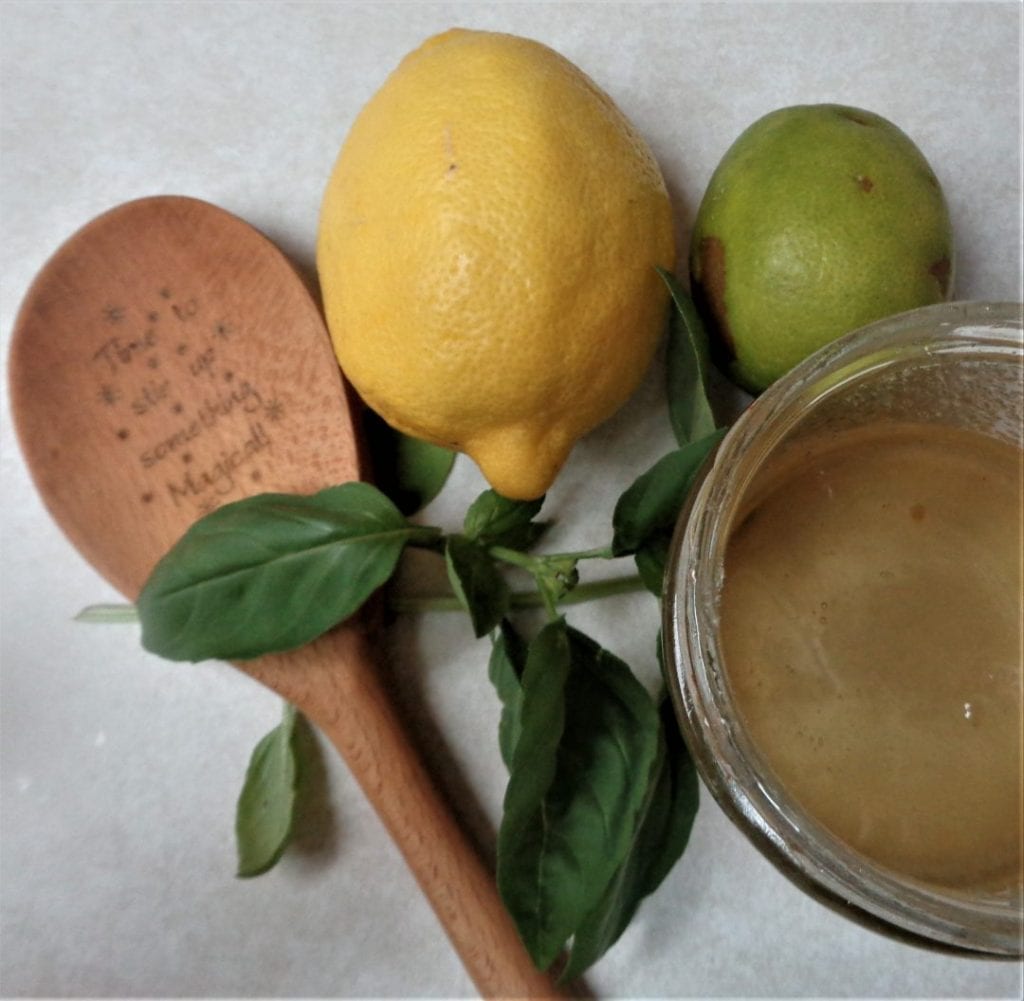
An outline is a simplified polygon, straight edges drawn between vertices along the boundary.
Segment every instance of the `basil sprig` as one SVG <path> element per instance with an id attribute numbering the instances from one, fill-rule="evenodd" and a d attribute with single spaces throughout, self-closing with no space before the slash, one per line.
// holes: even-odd
<path id="1" fill-rule="evenodd" d="M 533 552 L 549 523 L 537 519 L 544 501 L 516 502 L 486 490 L 470 505 L 459 532 L 416 524 L 410 512 L 438 492 L 451 464 L 449 455 L 413 441 L 397 441 L 398 476 L 389 480 L 398 503 L 368 483 L 348 483 L 305 497 L 269 493 L 226 505 L 195 524 L 155 568 L 137 603 L 145 647 L 170 659 L 245 658 L 303 645 L 356 612 L 393 575 L 405 546 L 424 547 L 443 556 L 455 603 L 468 612 L 475 635 L 492 639 L 488 672 L 502 707 L 497 744 L 510 774 L 498 833 L 497 882 L 504 902 L 538 968 L 548 969 L 562 956 L 561 977 L 573 979 L 599 958 L 621 936 L 644 897 L 655 891 L 685 848 L 698 806 L 697 776 L 665 698 L 654 700 L 627 664 L 567 623 L 561 606 L 586 596 L 622 591 L 622 580 L 580 584 L 580 565 L 587 560 L 633 556 L 646 589 L 660 597 L 669 538 L 699 469 L 722 435 L 706 398 L 707 342 L 693 305 L 671 275 L 661 271 L 675 304 L 667 356 L 670 421 L 679 446 L 636 479 L 615 505 L 608 546 L 580 552 L 541 554 Z M 254 875 L 272 866 L 288 843 L 296 794 L 295 710 L 287 705 L 281 722 L 254 750 L 236 815 L 240 875 Z M 527 636 L 512 618 L 524 605 L 546 609 L 546 623 Z M 532 580 L 533 591 L 513 591 L 506 573 L 510 567 Z"/>

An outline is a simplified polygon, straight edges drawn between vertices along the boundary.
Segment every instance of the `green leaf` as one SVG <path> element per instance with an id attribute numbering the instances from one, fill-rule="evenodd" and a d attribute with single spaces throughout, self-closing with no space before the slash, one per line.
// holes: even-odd
<path id="1" fill-rule="evenodd" d="M 239 877 L 252 877 L 267 871 L 276 863 L 287 846 L 291 833 L 298 771 L 293 739 L 295 730 L 296 710 L 290 703 L 285 703 L 281 723 L 263 737 L 253 751 L 237 804 L 235 827 Z"/>
<path id="2" fill-rule="evenodd" d="M 583 921 L 598 906 L 630 848 L 647 790 L 646 781 L 657 754 L 658 718 L 654 704 L 627 666 L 560 618 L 545 625 L 530 646 L 522 679 L 521 733 L 515 748 L 498 839 L 498 883 L 503 901 L 538 969 L 547 969 Z"/>
<path id="3" fill-rule="evenodd" d="M 364 418 L 364 434 L 372 458 L 373 478 L 378 486 L 395 504 L 403 514 L 411 515 L 435 498 L 446 482 L 456 457 L 455 451 L 404 434 L 391 427 L 373 411 L 366 411 Z"/>
<path id="4" fill-rule="evenodd" d="M 665 535 L 671 535 L 681 509 L 698 471 L 708 454 L 724 435 L 725 429 L 719 429 L 699 440 L 683 446 L 661 458 L 653 467 L 639 477 L 620 497 L 613 515 L 613 553 L 618 556 L 634 553 L 649 541 Z"/>
<path id="5" fill-rule="evenodd" d="M 644 541 L 634 554 L 634 558 L 640 578 L 648 591 L 656 597 L 661 597 L 664 585 L 664 576 L 668 561 L 668 553 L 672 537 L 671 533 L 662 533 Z"/>
<path id="6" fill-rule="evenodd" d="M 416 512 L 436 497 L 444 486 L 453 466 L 456 454 L 454 450 L 397 433 L 396 458 L 397 482 L 400 510 L 407 514 Z"/>
<path id="7" fill-rule="evenodd" d="M 469 613 L 475 635 L 479 637 L 486 635 L 499 624 L 510 606 L 510 591 L 507 583 L 485 548 L 467 537 L 458 534 L 447 537 L 445 559 L 449 580 L 456 595 Z"/>
<path id="8" fill-rule="evenodd" d="M 662 734 L 666 750 L 667 776 L 661 782 L 668 785 L 669 807 L 666 813 L 662 833 L 651 839 L 652 848 L 647 854 L 646 893 L 653 892 L 661 882 L 684 851 L 689 839 L 699 804 L 699 783 L 695 764 L 681 733 L 670 696 L 663 691 L 658 710 Z M 657 661 L 663 677 L 666 669 L 662 632 L 659 628 L 656 643 Z"/>
<path id="9" fill-rule="evenodd" d="M 332 487 L 311 496 L 264 494 L 228 504 L 195 523 L 155 568 L 136 602 L 146 649 L 172 660 L 243 659 L 303 645 L 354 613 L 372 593 L 390 577 L 406 543 L 438 532 L 409 524 L 390 500 L 369 484 L 356 482 Z"/>
<path id="10" fill-rule="evenodd" d="M 544 502 L 544 497 L 531 501 L 511 501 L 491 489 L 480 494 L 468 508 L 464 521 L 464 531 L 466 536 L 486 546 L 499 545 L 523 551 L 532 547 L 547 528 L 549 523 L 532 521 Z"/>
<path id="11" fill-rule="evenodd" d="M 648 780 L 641 821 L 637 826 L 629 852 L 599 904 L 575 932 L 569 960 L 561 975 L 562 981 L 574 979 L 595 962 L 617 941 L 632 919 L 642 900 L 656 890 L 684 851 L 690 835 L 698 806 L 698 784 L 695 769 L 680 735 L 668 701 L 664 699 L 659 713 L 660 725 L 657 756 Z"/>
<path id="12" fill-rule="evenodd" d="M 496 690 L 502 705 L 502 712 L 499 724 L 499 748 L 506 767 L 511 771 L 515 748 L 521 733 L 522 688 L 521 679 L 527 656 L 527 645 L 507 620 L 503 620 L 494 639 L 488 667 L 489 677 Z"/>
<path id="13" fill-rule="evenodd" d="M 659 707 L 662 734 L 666 751 L 664 771 L 659 781 L 664 791 L 659 800 L 666 807 L 659 820 L 656 812 L 644 824 L 650 828 L 640 852 L 645 863 L 641 885 L 644 896 L 654 892 L 684 852 L 692 830 L 699 804 L 699 783 L 695 765 L 681 734 L 670 699 L 664 696 Z"/>
<path id="14" fill-rule="evenodd" d="M 551 874 L 552 864 L 546 857 L 558 841 L 552 835 L 544 808 L 558 774 L 559 749 L 566 723 L 565 689 L 572 665 L 569 638 L 564 618 L 545 625 L 530 644 L 525 670 L 520 737 L 515 747 L 510 778 L 505 792 L 502 821 L 498 832 L 497 883 L 503 900 L 538 970 L 548 968 L 575 927 L 576 917 L 571 910 L 568 918 L 557 911 L 559 900 L 556 883 L 575 882 L 578 875 L 571 865 L 563 872 Z"/>
<path id="15" fill-rule="evenodd" d="M 647 784 L 647 794 L 641 809 L 641 822 L 637 825 L 629 853 L 619 868 L 598 905 L 581 924 L 573 937 L 570 956 L 560 976 L 563 981 L 575 979 L 602 956 L 621 935 L 630 922 L 644 894 L 641 889 L 645 867 L 643 849 L 648 847 L 652 828 L 661 826 L 659 822 L 667 810 L 663 777 L 666 773 L 666 756 L 663 740 L 659 740 L 656 760 Z"/>
<path id="16" fill-rule="evenodd" d="M 707 334 L 693 301 L 684 291 L 674 276 L 662 268 L 657 269 L 669 289 L 675 306 L 667 347 L 667 394 L 671 427 L 679 444 L 684 445 L 710 435 L 717 426 L 708 396 L 708 374 L 710 366 Z"/>

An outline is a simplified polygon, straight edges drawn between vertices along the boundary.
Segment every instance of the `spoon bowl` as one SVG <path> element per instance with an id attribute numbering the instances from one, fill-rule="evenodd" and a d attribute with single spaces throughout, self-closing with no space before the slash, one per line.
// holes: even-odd
<path id="1" fill-rule="evenodd" d="M 17 320 L 10 355 L 11 401 L 19 442 L 40 495 L 55 520 L 84 557 L 117 589 L 133 601 L 155 565 L 196 519 L 230 501 L 261 492 L 312 493 L 324 487 L 360 478 L 363 467 L 349 400 L 319 310 L 305 285 L 274 245 L 244 221 L 204 201 L 161 195 L 126 203 L 93 220 L 65 243 L 49 261 L 28 291 Z M 301 649 L 235 665 L 297 706 L 338 748 L 407 861 L 476 985 L 484 996 L 557 996 L 550 979 L 535 969 L 499 899 L 493 879 L 452 817 L 403 731 L 370 656 L 371 640 L 362 621 L 350 621 Z"/>

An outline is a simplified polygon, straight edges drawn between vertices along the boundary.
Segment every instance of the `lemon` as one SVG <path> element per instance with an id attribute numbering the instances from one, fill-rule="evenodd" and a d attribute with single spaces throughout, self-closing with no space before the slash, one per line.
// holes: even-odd
<path id="1" fill-rule="evenodd" d="M 610 415 L 633 393 L 646 370 L 666 321 L 667 293 L 655 267 L 673 267 L 674 241 L 670 202 L 657 163 L 639 135 L 606 94 L 572 63 L 537 41 L 509 35 L 456 29 L 428 40 L 402 61 L 360 112 L 343 144 L 324 194 L 318 234 L 317 265 L 328 326 L 342 370 L 364 400 L 398 431 L 469 453 L 494 489 L 510 499 L 535 499 L 548 489 L 576 440 Z"/>
<path id="2" fill-rule="evenodd" d="M 903 132 L 881 116 L 856 108 L 824 104 L 782 108 L 761 118 L 740 135 L 715 170 L 695 221 L 690 260 L 692 290 L 712 329 L 713 340 L 733 379 L 752 392 L 760 391 L 822 345 L 851 330 L 885 316 L 949 298 L 953 275 L 953 241 L 948 209 L 939 183 L 923 154 Z"/>

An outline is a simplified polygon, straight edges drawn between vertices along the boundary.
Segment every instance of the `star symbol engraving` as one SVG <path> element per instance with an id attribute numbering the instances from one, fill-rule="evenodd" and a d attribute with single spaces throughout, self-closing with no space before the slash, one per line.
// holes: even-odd
<path id="1" fill-rule="evenodd" d="M 98 395 L 99 400 L 109 406 L 115 405 L 121 398 L 121 393 L 114 387 L 108 384 L 102 385 Z"/>

